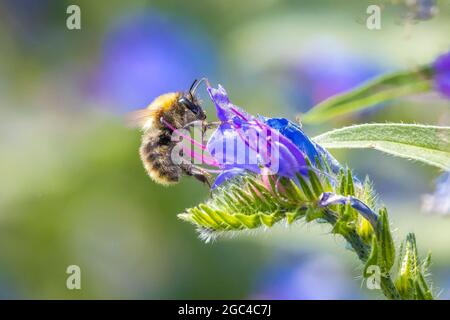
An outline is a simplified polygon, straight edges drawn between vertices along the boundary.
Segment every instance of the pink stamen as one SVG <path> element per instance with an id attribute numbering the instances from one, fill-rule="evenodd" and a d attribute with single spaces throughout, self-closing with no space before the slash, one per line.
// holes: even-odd
<path id="1" fill-rule="evenodd" d="M 213 158 L 209 158 L 209 157 L 202 154 L 201 155 L 194 151 L 195 150 L 188 149 L 184 146 L 182 146 L 183 151 L 187 152 L 191 157 L 199 161 L 208 165 L 218 167 L 219 165 L 217 161 Z M 173 126 L 167 121 L 163 118 L 161 118 L 162 122 L 169 128 L 174 132 L 175 132 L 181 136 L 185 139 L 201 148 L 203 150 L 207 150 L 206 146 L 200 143 L 188 136 L 184 134 Z"/>
<path id="2" fill-rule="evenodd" d="M 241 113 L 233 107 L 229 108 L 231 109 L 231 111 L 240 117 L 245 121 L 248 121 L 248 119 Z"/>
<path id="3" fill-rule="evenodd" d="M 259 142 L 258 145 L 256 148 L 254 146 L 250 145 L 250 141 L 249 140 L 244 134 L 240 128 L 240 127 L 234 124 L 232 124 L 236 130 L 239 136 L 249 148 L 260 154 L 259 147 Z M 265 160 L 269 159 L 272 160 L 271 156 L 267 148 L 263 148 L 262 152 Z M 266 141 L 269 145 L 270 143 L 270 141 Z"/>
<path id="4" fill-rule="evenodd" d="M 244 136 L 242 131 L 240 127 L 238 125 L 232 124 L 239 136 L 244 142 L 248 147 L 257 152 L 259 151 L 255 148 L 256 147 L 251 146 L 249 140 Z"/>
<path id="5" fill-rule="evenodd" d="M 217 161 L 213 158 L 209 158 L 204 155 L 201 155 L 196 152 L 193 150 L 184 146 L 182 146 L 182 150 L 185 152 L 186 152 L 193 158 L 200 161 L 200 162 L 211 166 L 218 167 L 219 167 L 219 165 Z"/>
<path id="6" fill-rule="evenodd" d="M 268 126 L 260 122 L 259 120 L 255 119 L 255 123 L 258 125 L 261 130 L 267 130 L 266 133 L 267 135 L 267 132 L 270 132 L 270 136 L 272 139 L 273 131 L 269 126 Z M 272 145 L 271 140 L 267 139 L 266 140 L 266 141 L 268 148 L 265 149 L 266 155 L 265 153 L 266 158 L 271 158 L 272 155 L 271 154 L 270 150 L 272 150 Z"/>
<path id="7" fill-rule="evenodd" d="M 199 147 L 203 150 L 206 150 L 206 146 L 200 143 L 188 136 L 184 134 L 179 130 L 174 127 L 168 122 L 163 118 L 161 118 L 163 123 L 174 132 L 178 134 L 189 141 L 190 142 Z"/>
<path id="8" fill-rule="evenodd" d="M 253 119 L 255 123 L 259 128 L 263 130 L 269 128 L 268 130 L 271 131 L 269 127 L 266 125 L 262 123 L 256 118 Z"/>
<path id="9" fill-rule="evenodd" d="M 240 129 L 235 126 L 235 128 L 241 138 L 246 144 L 248 146 L 258 153 L 258 154 L 262 153 L 262 155 L 266 161 L 268 159 L 272 160 L 272 155 L 270 151 L 272 147 L 272 142 L 268 139 L 267 138 L 265 142 L 267 147 L 263 147 L 261 151 L 259 149 L 259 142 L 257 148 L 250 146 L 249 140 L 243 136 Z M 264 124 L 260 123 L 259 124 L 257 120 L 255 120 L 255 124 L 257 124 L 260 128 L 264 130 L 266 127 Z M 270 132 L 272 137 L 272 131 L 269 129 L 268 131 Z"/>

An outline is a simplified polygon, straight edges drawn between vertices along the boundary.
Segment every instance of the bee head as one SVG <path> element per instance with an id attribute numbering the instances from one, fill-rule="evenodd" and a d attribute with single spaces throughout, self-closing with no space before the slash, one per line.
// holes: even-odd
<path id="1" fill-rule="evenodd" d="M 195 98 L 189 94 L 188 95 L 182 96 L 178 101 L 179 103 L 183 105 L 193 113 L 197 119 L 201 120 L 205 120 L 206 119 L 206 115 L 203 110 L 199 104 L 195 102 Z"/>

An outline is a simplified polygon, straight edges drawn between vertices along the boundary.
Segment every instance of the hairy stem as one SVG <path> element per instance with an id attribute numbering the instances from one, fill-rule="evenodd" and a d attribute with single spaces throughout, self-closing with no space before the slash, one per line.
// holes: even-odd
<path id="1" fill-rule="evenodd" d="M 389 299 L 392 300 L 402 300 L 402 299 L 391 278 L 389 274 L 385 275 L 387 276 L 382 276 L 381 279 L 380 285 L 384 295 Z"/>
<path id="2" fill-rule="evenodd" d="M 365 264 L 368 258 L 370 253 L 371 247 L 363 241 L 356 231 L 352 230 L 352 231 L 345 235 L 343 235 L 346 240 L 354 250 L 358 257 L 361 262 Z M 380 283 L 381 289 L 383 293 L 388 299 L 393 300 L 401 300 L 401 297 L 392 280 L 389 274 L 381 276 Z M 334 226 L 337 221 L 337 214 L 331 210 L 327 209 L 324 216 L 325 220 L 333 226 Z"/>
<path id="3" fill-rule="evenodd" d="M 201 237 L 207 241 L 216 236 L 220 232 L 254 229 L 262 226 L 269 227 L 284 219 L 290 224 L 300 219 L 310 222 L 316 219 L 324 219 L 332 228 L 332 233 L 342 235 L 364 266 L 363 276 L 369 281 L 378 280 L 381 291 L 387 299 L 397 300 L 404 299 L 433 299 L 432 289 L 423 276 L 429 268 L 423 267 L 424 262 L 419 259 L 414 235 L 409 235 L 398 252 L 396 248 L 389 225 L 387 210 L 381 207 L 376 213 L 371 207 L 375 207 L 373 191 L 366 181 L 357 192 L 361 199 L 357 199 L 355 193 L 355 182 L 350 170 L 341 170 L 333 187 L 327 180 L 321 181 L 314 171 L 309 171 L 309 182 L 299 175 L 298 182 L 291 180 L 280 180 L 279 185 L 275 184 L 268 186 L 257 179 L 249 178 L 233 181 L 215 193 L 207 202 L 190 209 L 179 217 L 200 227 Z M 395 262 L 405 267 L 392 271 Z M 372 267 L 378 267 L 375 271 Z M 374 270 L 376 274 L 368 270 Z"/>

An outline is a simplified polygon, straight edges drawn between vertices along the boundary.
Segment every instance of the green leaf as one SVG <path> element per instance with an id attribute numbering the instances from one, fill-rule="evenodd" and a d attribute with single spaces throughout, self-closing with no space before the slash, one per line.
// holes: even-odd
<path id="1" fill-rule="evenodd" d="M 389 123 L 385 124 L 365 124 L 346 127 L 340 129 L 329 131 L 312 139 L 325 148 L 370 148 L 382 151 L 387 153 L 393 155 L 423 162 L 447 170 L 450 168 L 450 127 L 431 126 L 412 124 L 398 124 Z"/>
<path id="2" fill-rule="evenodd" d="M 397 72 L 381 76 L 345 93 L 334 96 L 322 102 L 314 107 L 302 117 L 302 121 L 311 123 L 316 122 L 322 122 L 334 117 L 348 113 L 364 109 L 383 102 L 396 98 L 413 94 L 430 91 L 432 88 L 431 78 L 433 73 L 429 65 L 416 70 Z"/>

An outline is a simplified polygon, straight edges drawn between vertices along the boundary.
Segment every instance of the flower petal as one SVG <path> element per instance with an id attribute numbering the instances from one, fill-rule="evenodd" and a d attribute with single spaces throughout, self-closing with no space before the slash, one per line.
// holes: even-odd
<path id="1" fill-rule="evenodd" d="M 241 175 L 245 173 L 245 170 L 240 168 L 231 168 L 233 169 L 225 170 L 217 176 L 212 186 L 211 185 L 211 189 L 215 189 L 216 188 L 223 183 L 237 176 Z"/>
<path id="2" fill-rule="evenodd" d="M 226 90 L 219 84 L 217 89 L 210 87 L 206 88 L 209 94 L 216 107 L 216 112 L 219 119 L 220 120 L 225 122 L 233 119 L 237 115 L 231 110 L 234 108 L 243 115 L 247 115 L 245 111 L 241 110 L 230 102 Z"/>
<path id="3" fill-rule="evenodd" d="M 352 196 L 343 196 L 328 192 L 326 192 L 321 195 L 319 202 L 319 207 L 326 207 L 330 205 L 343 204 L 341 205 L 349 204 L 353 208 L 359 212 L 365 219 L 369 221 L 374 229 L 376 228 L 378 219 L 378 215 L 364 203 L 358 199 Z"/>
<path id="4" fill-rule="evenodd" d="M 290 121 L 284 118 L 264 118 L 264 122 L 268 124 L 271 127 L 279 131 L 283 135 L 292 141 L 301 151 L 305 153 L 312 163 L 314 163 L 316 158 L 320 160 L 320 157 L 314 144 L 304 133 L 302 129 L 297 125 Z"/>
<path id="5" fill-rule="evenodd" d="M 209 152 L 216 160 L 222 169 L 237 168 L 246 169 L 256 173 L 260 173 L 260 169 L 258 161 L 258 153 L 255 148 L 249 147 L 234 127 L 228 124 L 223 124 L 218 127 L 210 138 L 207 144 L 207 148 Z"/>
<path id="6" fill-rule="evenodd" d="M 300 126 L 286 119 L 282 118 L 263 118 L 265 123 L 277 130 L 283 135 L 288 138 L 304 153 L 305 153 L 314 166 L 315 164 L 315 159 L 317 159 L 321 162 L 323 158 L 326 160 L 329 166 L 334 173 L 338 173 L 342 167 L 338 161 L 325 149 L 316 143 L 309 139 L 309 138 L 303 131 Z"/>

